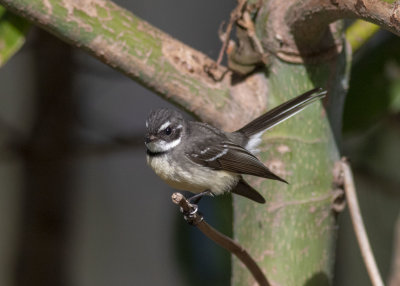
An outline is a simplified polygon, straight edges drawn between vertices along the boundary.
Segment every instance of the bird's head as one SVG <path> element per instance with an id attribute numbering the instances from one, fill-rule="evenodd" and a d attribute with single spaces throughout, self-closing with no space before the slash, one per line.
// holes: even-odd
<path id="1" fill-rule="evenodd" d="M 185 131 L 186 123 L 184 119 L 180 113 L 174 110 L 167 109 L 163 108 L 152 111 L 149 115 L 146 121 L 146 129 L 145 144 L 148 150 L 153 153 L 162 153 L 167 152 L 177 146 L 181 143 L 182 137 Z"/>

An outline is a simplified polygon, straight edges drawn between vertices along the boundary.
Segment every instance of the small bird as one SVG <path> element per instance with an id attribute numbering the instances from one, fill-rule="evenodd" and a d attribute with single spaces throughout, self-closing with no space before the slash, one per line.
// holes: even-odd
<path id="1" fill-rule="evenodd" d="M 168 184 L 175 189 L 188 191 L 197 194 L 189 199 L 198 198 L 204 195 L 218 195 L 229 192 L 241 195 L 259 203 L 265 203 L 264 197 L 244 181 L 243 174 L 276 180 L 286 183 L 286 181 L 273 173 L 253 154 L 261 141 L 261 135 L 267 130 L 299 112 L 309 104 L 325 96 L 327 92 L 320 88 L 316 88 L 305 93 L 276 107 L 257 118 L 235 132 L 225 132 L 206 123 L 185 120 L 178 111 L 167 109 L 158 109 L 150 113 L 146 121 L 146 128 L 145 143 L 147 150 L 147 162 L 155 172 L 159 176 Z"/>

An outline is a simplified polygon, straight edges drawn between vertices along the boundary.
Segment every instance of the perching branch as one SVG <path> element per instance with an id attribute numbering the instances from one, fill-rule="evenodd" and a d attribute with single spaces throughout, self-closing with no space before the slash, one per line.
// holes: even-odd
<path id="1" fill-rule="evenodd" d="M 176 204 L 180 206 L 184 215 L 186 220 L 191 224 L 197 227 L 201 231 L 209 238 L 222 247 L 226 249 L 236 256 L 237 258 L 241 260 L 251 273 L 260 286 L 269 286 L 270 284 L 261 269 L 249 254 L 246 250 L 233 240 L 226 236 L 222 234 L 205 222 L 203 217 L 199 214 L 196 207 L 189 203 L 185 197 L 180 193 L 174 193 L 172 196 L 172 201 Z"/>
<path id="2" fill-rule="evenodd" d="M 344 188 L 349 209 L 354 229 L 363 259 L 365 264 L 372 283 L 375 286 L 384 286 L 383 281 L 380 274 L 371 248 L 369 242 L 363 221 L 360 210 L 356 194 L 355 186 L 351 169 L 347 161 L 344 158 L 341 162 L 342 169 L 344 182 Z"/>

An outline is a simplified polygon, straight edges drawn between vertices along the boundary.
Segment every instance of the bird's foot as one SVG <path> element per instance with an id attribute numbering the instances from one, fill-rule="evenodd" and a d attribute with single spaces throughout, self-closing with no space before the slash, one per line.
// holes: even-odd
<path id="1" fill-rule="evenodd" d="M 188 198 L 188 200 L 189 202 L 194 204 L 198 204 L 198 203 L 201 199 L 204 196 L 209 195 L 207 196 L 212 196 L 213 198 L 214 194 L 209 190 L 206 190 L 202 192 L 192 196 L 193 197 Z"/>
<path id="2" fill-rule="evenodd" d="M 185 220 L 186 221 L 190 224 L 193 224 L 196 219 L 196 217 L 198 213 L 198 206 L 195 204 L 190 204 L 191 208 L 191 210 L 189 211 L 184 211 L 182 207 L 180 207 L 180 212 L 182 213 Z"/>

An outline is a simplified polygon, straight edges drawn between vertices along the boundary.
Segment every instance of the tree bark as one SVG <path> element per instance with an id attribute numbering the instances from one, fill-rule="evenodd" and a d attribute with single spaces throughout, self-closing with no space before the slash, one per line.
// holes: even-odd
<path id="1" fill-rule="evenodd" d="M 262 102 L 265 91 L 260 90 L 263 84 L 257 75 L 251 77 L 242 84 L 231 86 L 232 74 L 228 72 L 222 81 L 216 81 L 206 73 L 207 67 L 215 65 L 215 62 L 200 52 L 180 42 L 110 1 L 104 0 L 63 1 L 53 0 L 44 1 L 40 0 L 1 0 L 0 3 L 12 11 L 27 18 L 31 21 L 60 38 L 85 50 L 105 63 L 118 70 L 156 92 L 163 97 L 175 103 L 203 120 L 225 128 L 230 129 L 244 123 L 262 111 L 263 106 Z M 216 72 L 222 74 L 227 71 L 225 67 L 216 66 Z M 226 117 L 220 115 L 225 113 Z"/>
<path id="2" fill-rule="evenodd" d="M 326 111 L 319 104 L 315 104 L 274 129 L 263 137 L 260 155 L 266 165 L 282 177 L 289 181 L 289 186 L 274 181 L 251 178 L 252 183 L 267 198 L 267 205 L 256 205 L 234 197 L 234 234 L 238 241 L 244 243 L 244 247 L 254 254 L 271 281 L 277 285 L 329 285 L 332 281 L 336 232 L 336 214 L 332 209 L 333 191 L 332 187 L 334 162 L 339 159 L 339 152 L 332 130 L 340 127 L 330 125 Z M 303 90 L 319 85 L 331 87 L 329 97 L 343 98 L 345 90 L 340 87 L 342 82 L 347 82 L 348 56 L 344 49 L 342 54 L 321 66 L 312 66 L 294 65 L 278 60 L 273 64 L 275 72 L 270 74 L 268 81 L 270 101 L 282 102 Z M 252 285 L 252 279 L 236 259 L 233 268 L 233 285 Z M 338 105 L 329 105 L 327 109 L 338 108 Z M 341 113 L 335 110 L 336 115 Z"/>

